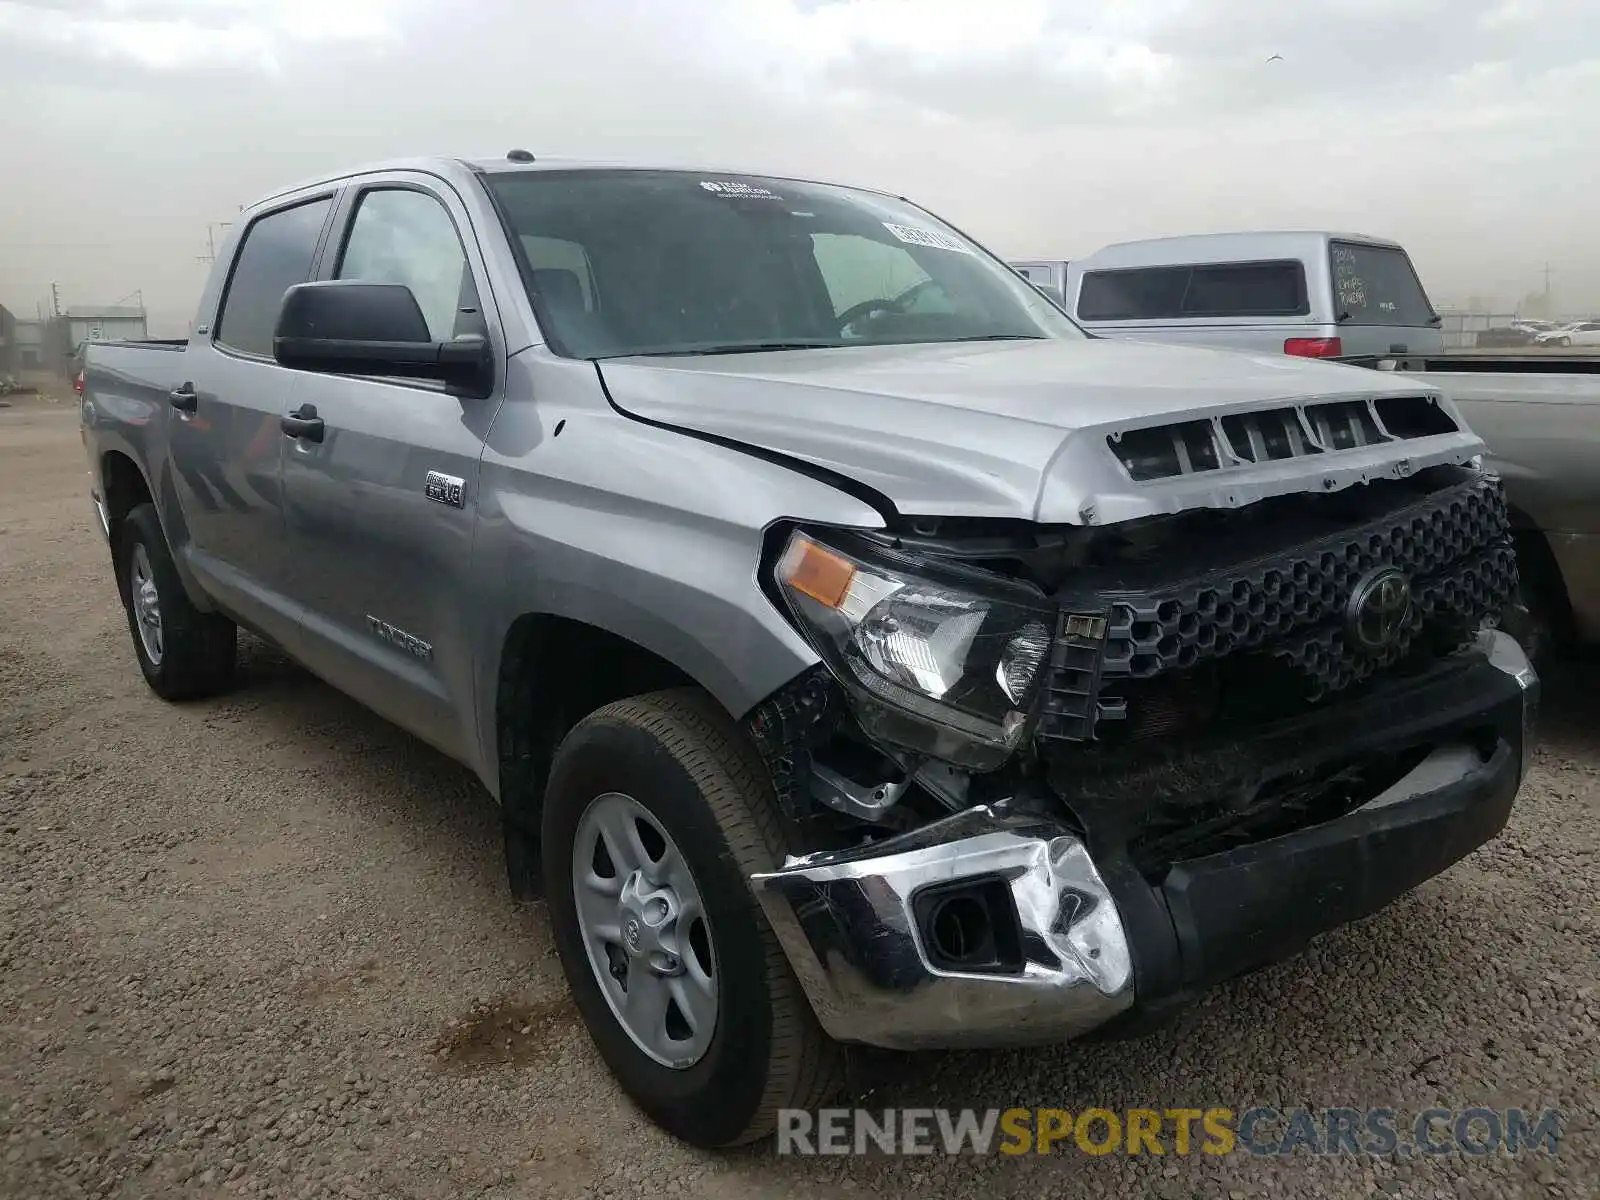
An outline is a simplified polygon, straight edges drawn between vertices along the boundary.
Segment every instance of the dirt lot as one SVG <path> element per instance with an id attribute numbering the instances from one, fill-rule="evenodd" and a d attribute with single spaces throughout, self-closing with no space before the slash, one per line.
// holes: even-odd
<path id="1" fill-rule="evenodd" d="M 470 775 L 251 642 L 240 688 L 224 699 L 182 708 L 161 704 L 141 682 L 88 500 L 74 405 L 33 402 L 0 411 L 0 951 L 0 1194 L 7 1197 L 221 1195 L 418 1197 L 627 1195 L 772 1196 L 1354 1196 L 1599 1195 L 1600 939 L 1595 850 L 1600 844 L 1600 693 L 1580 685 L 1551 689 L 1539 762 L 1504 836 L 1377 918 L 1323 939 L 1303 958 L 1220 991 L 1177 1027 L 1133 1045 L 1049 1048 L 1030 1053 L 871 1059 L 855 1086 L 870 1106 L 1295 1106 L 1562 1106 L 1567 1137 L 1558 1158 L 1308 1159 L 1103 1157 L 790 1159 L 764 1147 L 725 1157 L 689 1152 L 645 1125 L 609 1081 L 568 1003 L 540 905 L 516 906 L 504 888 L 492 804 Z"/>

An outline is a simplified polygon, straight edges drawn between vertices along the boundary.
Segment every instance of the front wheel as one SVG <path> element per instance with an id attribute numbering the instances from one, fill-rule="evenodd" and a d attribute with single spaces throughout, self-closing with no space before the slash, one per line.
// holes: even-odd
<path id="1" fill-rule="evenodd" d="M 1571 618 L 1559 567 L 1544 540 L 1533 533 L 1518 533 L 1515 543 L 1519 578 L 1517 590 L 1500 626 L 1519 643 L 1530 662 L 1540 674 L 1547 674 L 1558 665 L 1563 653 L 1571 645 Z"/>
<path id="2" fill-rule="evenodd" d="M 781 864 L 785 849 L 769 778 L 754 751 L 709 696 L 687 688 L 616 702 L 590 715 L 566 737 L 555 756 L 545 797 L 541 840 L 552 933 L 574 1000 L 600 1053 L 628 1096 L 660 1127 L 690 1143 L 708 1149 L 753 1141 L 774 1131 L 779 1108 L 810 1108 L 824 1101 L 839 1081 L 840 1050 L 821 1030 L 749 888 L 748 874 Z"/>

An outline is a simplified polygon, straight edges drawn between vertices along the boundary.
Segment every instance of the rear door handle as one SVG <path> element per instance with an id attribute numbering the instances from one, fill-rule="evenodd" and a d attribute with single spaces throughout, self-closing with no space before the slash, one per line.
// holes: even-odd
<path id="1" fill-rule="evenodd" d="M 183 412 L 193 413 L 197 410 L 198 396 L 191 381 L 186 382 L 169 392 L 169 402 L 174 409 Z"/>
<path id="2" fill-rule="evenodd" d="M 284 434 L 294 438 L 319 443 L 324 440 L 325 430 L 325 422 L 317 414 L 315 406 L 305 403 L 298 409 L 280 418 L 280 426 Z"/>

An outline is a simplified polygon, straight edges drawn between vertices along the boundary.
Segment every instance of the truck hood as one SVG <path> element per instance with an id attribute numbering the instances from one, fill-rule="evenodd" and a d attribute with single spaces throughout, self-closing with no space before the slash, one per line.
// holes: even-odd
<path id="1" fill-rule="evenodd" d="M 612 403 L 627 415 L 769 451 L 833 472 L 875 491 L 902 515 L 1000 517 L 1051 523 L 1096 524 L 1199 507 L 1236 507 L 1276 493 L 1333 490 L 1379 477 L 1404 475 L 1440 462 L 1466 462 L 1484 448 L 1437 389 L 1364 368 L 1294 358 L 1106 339 L 1052 340 L 871 346 L 692 357 L 645 357 L 605 360 L 597 366 Z M 1228 457 L 1221 467 L 1139 482 L 1123 467 L 1107 439 L 1152 426 L 1336 401 L 1369 402 L 1395 395 L 1432 397 L 1451 418 L 1458 432 L 1317 451 L 1257 463 Z"/>

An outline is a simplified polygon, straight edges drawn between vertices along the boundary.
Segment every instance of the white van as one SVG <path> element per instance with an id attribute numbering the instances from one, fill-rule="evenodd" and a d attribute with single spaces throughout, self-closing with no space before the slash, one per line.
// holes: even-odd
<path id="1" fill-rule="evenodd" d="M 1359 234 L 1271 231 L 1183 236 L 1115 244 L 1067 265 L 1063 306 L 1085 330 L 1100 336 L 1196 344 L 1315 357 L 1437 353 L 1445 348 L 1442 325 L 1404 248 L 1392 241 Z"/>
<path id="2" fill-rule="evenodd" d="M 1070 264 L 1065 260 L 1026 260 L 1014 261 L 1009 264 L 1013 269 L 1058 304 L 1065 304 L 1067 271 Z"/>

